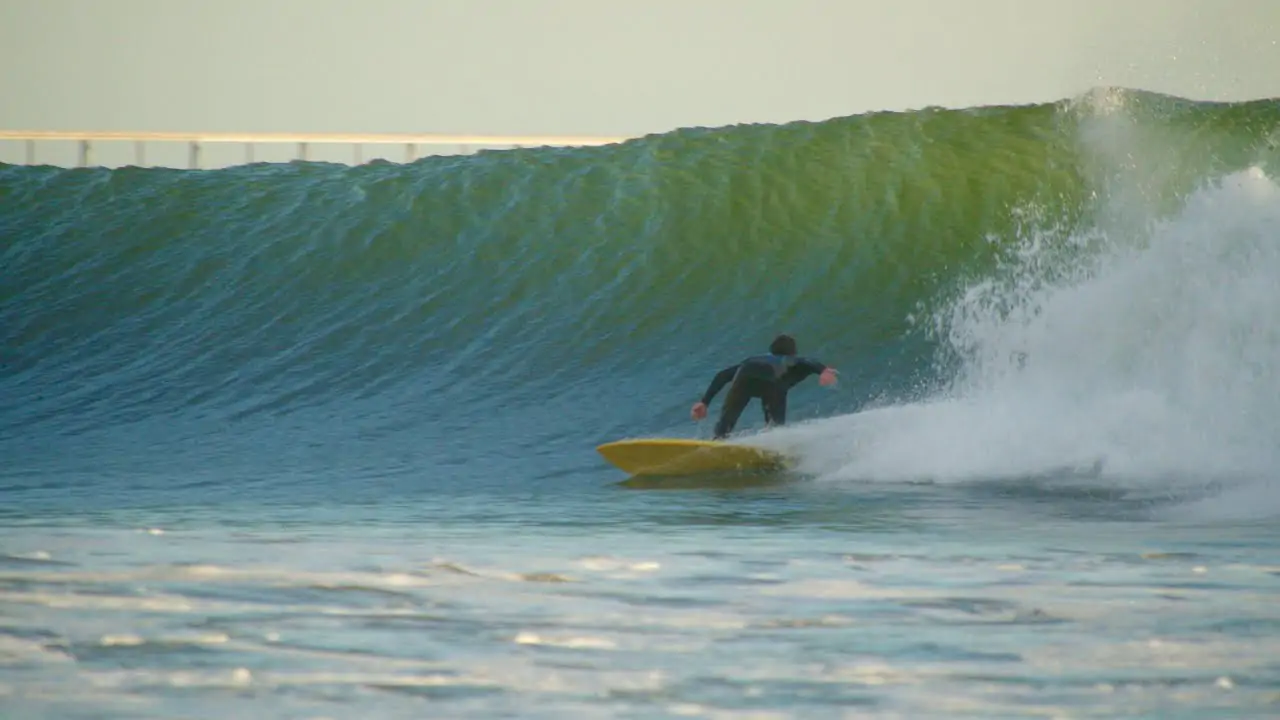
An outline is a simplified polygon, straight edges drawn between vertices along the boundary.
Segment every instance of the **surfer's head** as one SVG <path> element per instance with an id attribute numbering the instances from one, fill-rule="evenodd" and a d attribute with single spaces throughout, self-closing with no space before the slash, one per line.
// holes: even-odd
<path id="1" fill-rule="evenodd" d="M 786 334 L 779 334 L 772 342 L 769 347 L 770 353 L 775 355 L 792 356 L 797 355 L 797 348 L 796 341 L 790 336 Z"/>

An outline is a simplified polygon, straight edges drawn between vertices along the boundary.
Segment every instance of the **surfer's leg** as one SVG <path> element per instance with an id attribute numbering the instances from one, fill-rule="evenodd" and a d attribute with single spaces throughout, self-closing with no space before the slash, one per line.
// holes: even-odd
<path id="1" fill-rule="evenodd" d="M 728 391 L 724 400 L 721 413 L 714 430 L 714 439 L 721 439 L 729 435 L 733 430 L 743 410 L 752 397 L 748 384 L 740 378 L 734 381 Z"/>
<path id="2" fill-rule="evenodd" d="M 766 423 L 772 426 L 780 426 L 785 424 L 786 418 L 787 395 L 786 391 L 773 384 L 761 397 Z"/>

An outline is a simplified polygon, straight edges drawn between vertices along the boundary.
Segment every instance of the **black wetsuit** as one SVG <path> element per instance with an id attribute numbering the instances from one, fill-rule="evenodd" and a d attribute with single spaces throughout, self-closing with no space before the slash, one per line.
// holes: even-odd
<path id="1" fill-rule="evenodd" d="M 753 397 L 761 398 L 766 422 L 770 425 L 785 425 L 787 393 L 789 389 L 812 374 L 819 374 L 826 369 L 825 364 L 802 357 L 767 354 L 748 358 L 740 363 L 723 369 L 715 376 L 701 399 L 704 404 L 709 404 L 722 387 L 732 381 L 714 431 L 714 437 L 720 439 L 731 433 L 743 410 Z"/>

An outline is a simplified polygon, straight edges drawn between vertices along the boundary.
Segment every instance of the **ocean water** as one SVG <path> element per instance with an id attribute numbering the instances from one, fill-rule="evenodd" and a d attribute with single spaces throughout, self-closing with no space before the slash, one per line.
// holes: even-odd
<path id="1" fill-rule="evenodd" d="M 818 122 L 681 129 L 606 147 L 518 149 L 397 164 L 261 163 L 207 171 L 0 166 L 0 715 L 6 718 L 837 717 L 1047 717 L 1268 718 L 1280 713 L 1280 102 L 1204 103 L 1127 90 L 1103 90 L 1053 104 L 866 114 Z M 598 458 L 594 445 L 624 436 L 709 436 L 687 413 L 716 370 L 762 348 L 780 330 L 842 374 L 834 390 L 809 381 L 792 392 L 790 425 L 766 429 L 757 405 L 743 415 L 740 440 L 787 451 L 796 464 L 784 473 L 631 480 Z"/>

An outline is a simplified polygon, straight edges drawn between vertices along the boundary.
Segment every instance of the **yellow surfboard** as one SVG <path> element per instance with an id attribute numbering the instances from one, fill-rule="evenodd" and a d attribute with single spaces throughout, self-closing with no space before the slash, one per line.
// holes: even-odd
<path id="1" fill-rule="evenodd" d="M 672 476 L 734 471 L 776 470 L 785 467 L 785 456 L 765 449 L 720 441 L 668 438 L 638 438 L 621 440 L 600 445 L 596 450 L 609 462 L 633 476 L 653 475 Z"/>

